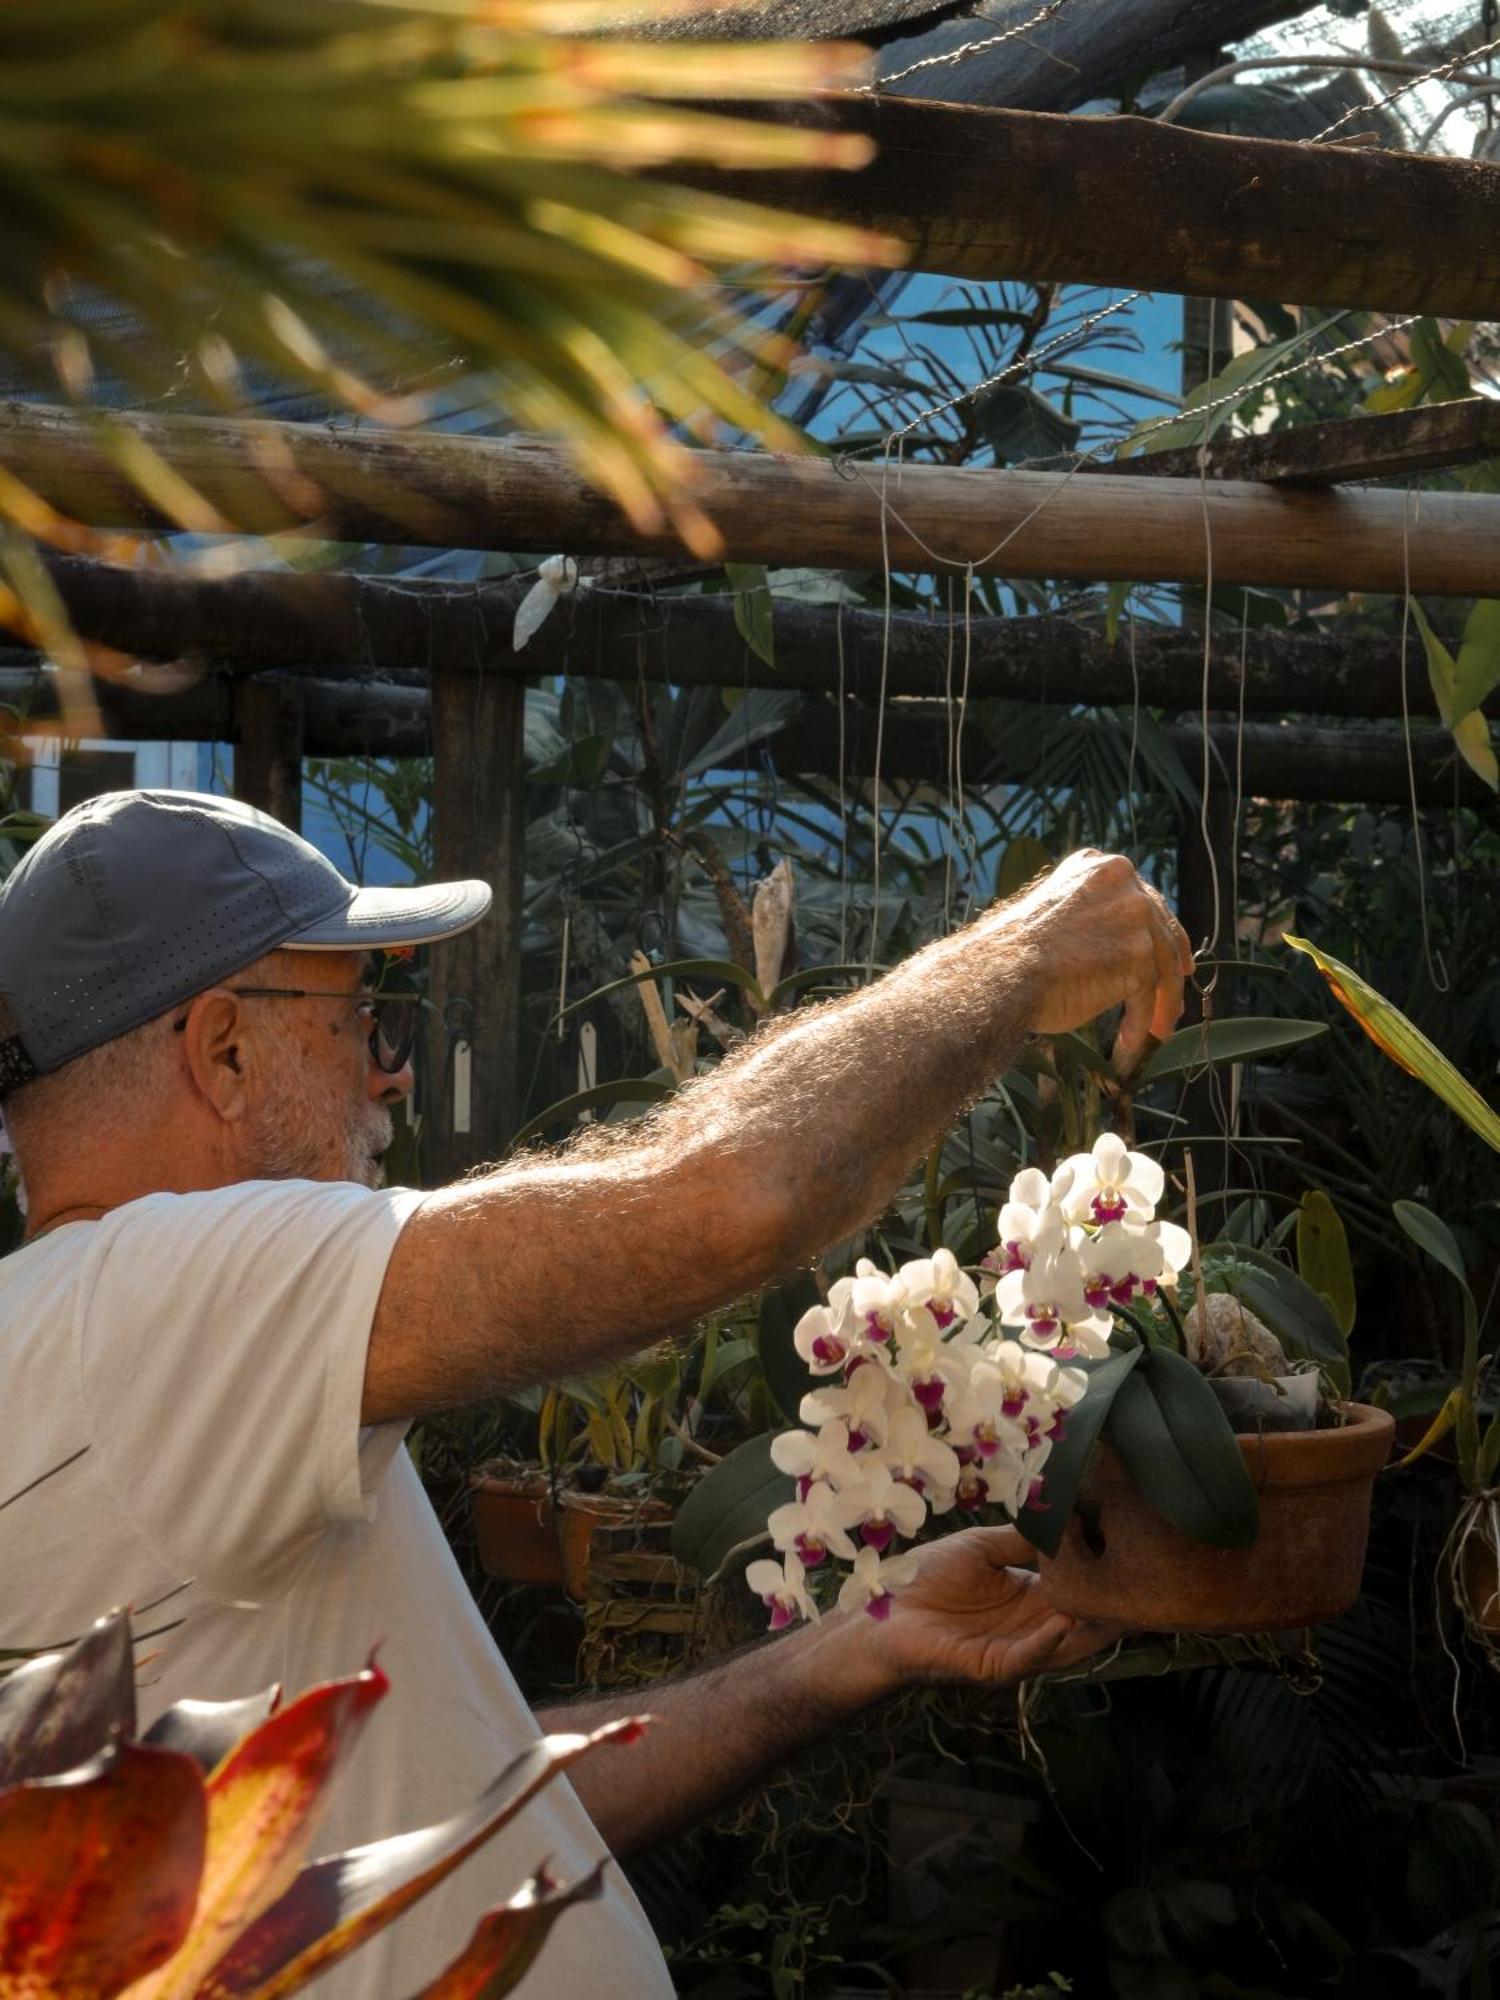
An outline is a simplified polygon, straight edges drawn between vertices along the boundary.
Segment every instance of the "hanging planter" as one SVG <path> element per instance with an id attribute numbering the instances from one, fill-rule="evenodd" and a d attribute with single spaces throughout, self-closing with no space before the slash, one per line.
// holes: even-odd
<path id="1" fill-rule="evenodd" d="M 1374 1479 L 1389 1457 L 1395 1422 L 1387 1412 L 1351 1402 L 1337 1408 L 1342 1421 L 1332 1428 L 1241 1436 L 1235 1441 L 1259 1508 L 1256 1532 L 1247 1546 L 1227 1546 L 1196 1537 L 1167 1518 L 1144 1494 L 1117 1451 L 1105 1443 L 1085 1480 L 1053 1554 L 1039 1555 L 1043 1587 L 1054 1606 L 1080 1618 L 1117 1621 L 1149 1631 L 1244 1632 L 1290 1629 L 1322 1622 L 1348 1610 L 1359 1596 Z"/>

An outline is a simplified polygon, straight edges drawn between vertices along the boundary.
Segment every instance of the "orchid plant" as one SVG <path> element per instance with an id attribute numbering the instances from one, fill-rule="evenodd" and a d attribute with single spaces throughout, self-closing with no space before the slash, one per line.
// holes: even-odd
<path id="1" fill-rule="evenodd" d="M 918 1565 L 913 1545 L 939 1516 L 969 1517 L 993 1507 L 1013 1517 L 1041 1502 L 1045 1468 L 1089 1382 L 1085 1363 L 1108 1357 L 1115 1320 L 1174 1286 L 1191 1253 L 1187 1231 L 1155 1216 L 1166 1180 L 1158 1163 L 1105 1133 L 1089 1151 L 1067 1158 L 1049 1177 L 1034 1167 L 1016 1174 L 999 1217 L 998 1240 L 976 1283 L 945 1247 L 886 1274 L 865 1258 L 798 1322 L 795 1346 L 813 1374 L 828 1379 L 800 1403 L 801 1428 L 782 1433 L 770 1446 L 773 1464 L 796 1481 L 794 1497 L 771 1512 L 767 1526 L 780 1558 L 751 1563 L 745 1580 L 770 1610 L 772 1630 L 819 1615 L 819 1597 L 882 1619 Z"/>

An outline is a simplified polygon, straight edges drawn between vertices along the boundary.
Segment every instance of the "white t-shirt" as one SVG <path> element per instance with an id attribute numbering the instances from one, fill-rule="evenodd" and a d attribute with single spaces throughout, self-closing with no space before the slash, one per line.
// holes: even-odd
<path id="1" fill-rule="evenodd" d="M 466 1805 L 538 1729 L 477 1612 L 403 1446 L 404 1425 L 359 1428 L 368 1333 L 393 1243 L 421 1195 L 313 1182 L 253 1182 L 203 1193 L 149 1195 L 94 1221 L 64 1225 L 0 1262 L 0 1501 L 70 1458 L 72 1462 L 0 1512 L 0 1646 L 60 1645 L 114 1605 L 135 1606 L 137 1635 L 182 1620 L 141 1647 L 141 1727 L 178 1698 L 233 1699 L 281 1682 L 287 1695 L 361 1668 L 374 1644 L 392 1685 L 348 1759 L 314 1849 L 330 1853 L 435 1821 Z M 316 1985 L 321 2000 L 408 2000 L 465 1946 L 482 1911 L 507 1898 L 544 1858 L 571 1880 L 605 1850 L 567 1779 L 559 1779 L 514 1823 L 415 1907 Z M 671 1981 L 643 1913 L 617 1868 L 607 1870 L 605 1897 L 565 1912 L 519 1991 L 528 2000 L 671 1995 Z"/>

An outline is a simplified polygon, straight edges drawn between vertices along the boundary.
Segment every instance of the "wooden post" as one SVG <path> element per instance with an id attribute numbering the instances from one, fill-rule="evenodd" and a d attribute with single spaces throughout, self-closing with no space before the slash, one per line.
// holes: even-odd
<path id="1" fill-rule="evenodd" d="M 295 676 L 282 674 L 246 677 L 237 681 L 233 689 L 234 763 L 234 797 L 273 816 L 295 832 L 301 829 L 301 787 L 305 726 L 303 685 Z"/>
<path id="2" fill-rule="evenodd" d="M 501 1154 L 518 1125 L 524 822 L 524 681 L 440 664 L 432 673 L 431 727 L 434 758 L 433 821 L 435 870 L 439 880 L 475 877 L 489 882 L 495 895 L 491 911 L 475 929 L 433 948 L 431 955 L 432 1018 L 424 1099 L 418 1106 L 423 1128 L 424 1173 L 429 1184 L 440 1185 Z"/>

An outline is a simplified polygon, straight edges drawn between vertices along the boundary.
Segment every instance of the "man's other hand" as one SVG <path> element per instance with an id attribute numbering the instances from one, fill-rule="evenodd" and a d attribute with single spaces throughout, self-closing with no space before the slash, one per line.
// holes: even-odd
<path id="1" fill-rule="evenodd" d="M 1120 1626 L 1079 1622 L 1051 1608 L 1034 1572 L 1012 1566 L 1031 1558 L 1032 1550 L 1017 1529 L 974 1527 L 923 1545 L 917 1578 L 893 1596 L 891 1612 L 883 1624 L 855 1613 L 867 1644 L 881 1650 L 893 1685 L 935 1681 L 1010 1684 L 1036 1671 L 1073 1665 L 1122 1636 Z"/>

